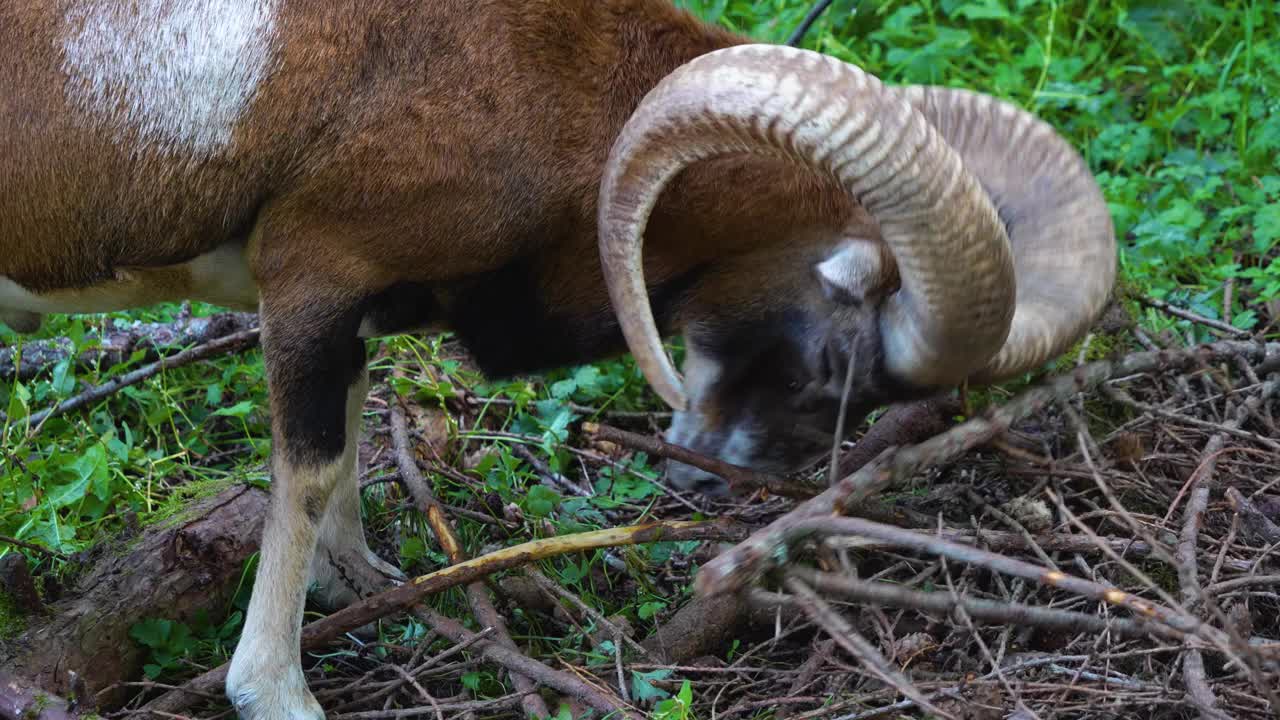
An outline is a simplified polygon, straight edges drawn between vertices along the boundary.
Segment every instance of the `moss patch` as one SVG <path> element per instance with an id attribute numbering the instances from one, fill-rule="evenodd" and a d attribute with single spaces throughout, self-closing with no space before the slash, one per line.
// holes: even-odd
<path id="1" fill-rule="evenodd" d="M 227 477 L 189 481 L 177 487 L 152 511 L 148 513 L 143 523 L 144 527 L 169 527 L 193 518 L 193 507 L 201 501 L 214 496 L 233 486 L 244 484 L 260 485 L 253 479 Z"/>
<path id="2" fill-rule="evenodd" d="M 22 633 L 27 628 L 27 620 L 25 614 L 18 610 L 13 600 L 8 593 L 0 591 L 0 640 L 12 639 Z"/>

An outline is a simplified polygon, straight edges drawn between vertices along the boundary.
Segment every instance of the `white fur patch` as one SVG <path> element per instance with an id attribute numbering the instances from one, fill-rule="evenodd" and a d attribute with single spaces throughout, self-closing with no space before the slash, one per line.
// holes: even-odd
<path id="1" fill-rule="evenodd" d="M 71 97 L 92 115 L 139 132 L 144 140 L 167 150 L 187 149 L 207 153 L 228 147 L 237 123 L 249 105 L 271 64 L 277 0 L 92 0 L 73 4 L 67 15 L 63 47 Z"/>

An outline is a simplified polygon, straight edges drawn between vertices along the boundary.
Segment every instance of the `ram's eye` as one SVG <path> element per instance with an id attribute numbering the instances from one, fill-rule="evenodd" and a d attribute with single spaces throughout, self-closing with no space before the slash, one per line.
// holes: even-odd
<path id="1" fill-rule="evenodd" d="M 803 384 L 802 380 L 797 378 L 792 378 L 787 382 L 786 387 L 788 391 L 794 392 L 798 392 L 802 388 Z"/>

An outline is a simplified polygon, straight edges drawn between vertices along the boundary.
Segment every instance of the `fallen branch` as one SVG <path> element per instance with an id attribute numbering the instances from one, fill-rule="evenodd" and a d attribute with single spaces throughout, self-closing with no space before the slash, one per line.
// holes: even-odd
<path id="1" fill-rule="evenodd" d="M 502 549 L 410 580 L 401 585 L 368 597 L 341 610 L 304 626 L 301 635 L 301 647 L 303 651 L 315 649 L 347 633 L 393 613 L 410 609 L 424 598 L 480 579 L 494 573 L 565 554 L 619 546 L 671 541 L 706 540 L 740 540 L 746 532 L 738 523 L 726 519 L 700 522 L 664 521 L 541 539 Z M 193 679 L 182 688 L 155 699 L 143 708 L 149 711 L 178 713 L 189 707 L 196 694 L 218 693 L 224 684 L 228 665 L 224 664 Z"/>
<path id="2" fill-rule="evenodd" d="M 45 616 L 31 618 L 28 629 L 16 637 L 0 640 L 0 665 L 46 690 L 71 697 L 75 688 L 68 685 L 71 672 L 101 707 L 110 709 L 127 699 L 124 684 L 141 674 L 148 652 L 129 635 L 133 624 L 158 617 L 189 624 L 202 612 L 217 614 L 228 606 L 246 562 L 258 549 L 259 536 L 269 501 L 268 492 L 254 486 L 234 486 L 188 507 L 178 516 L 145 529 L 139 537 L 118 537 L 101 545 L 104 551 L 63 599 L 49 605 Z"/>
<path id="3" fill-rule="evenodd" d="M 456 565 L 467 559 L 452 525 L 419 470 L 409 440 L 404 410 L 398 403 L 393 403 L 390 413 L 390 425 L 397 463 L 403 483 L 409 490 L 419 511 L 423 513 L 451 563 Z M 466 593 L 474 615 L 481 625 L 491 628 L 493 636 L 498 643 L 513 653 L 520 654 L 507 629 L 505 620 L 494 606 L 487 589 L 482 582 L 473 582 L 466 585 Z M 521 697 L 521 703 L 526 715 L 535 720 L 549 716 L 550 712 L 542 698 L 535 693 L 536 685 L 527 677 L 512 670 L 511 679 Z"/>
<path id="4" fill-rule="evenodd" d="M 42 424 L 50 418 L 76 410 L 101 400 L 125 388 L 139 383 L 164 371 L 184 366 L 214 356 L 245 350 L 256 345 L 259 338 L 259 330 L 255 328 L 222 337 L 205 344 L 192 347 L 138 369 L 116 377 L 101 385 L 93 387 L 52 407 L 33 414 L 26 419 L 32 434 L 38 432 Z M 0 422 L 4 421 L 4 416 L 0 413 Z"/>
<path id="5" fill-rule="evenodd" d="M 760 473 L 747 468 L 731 464 L 664 441 L 658 438 L 634 433 L 598 423 L 587 422 L 582 424 L 583 433 L 657 456 L 683 463 L 714 474 L 727 481 L 734 490 L 739 492 L 763 488 L 776 495 L 795 498 L 811 498 L 821 490 L 817 487 L 793 482 L 765 473 Z"/>
<path id="6" fill-rule="evenodd" d="M 1255 362 L 1280 354 L 1280 343 L 1224 341 L 1176 351 L 1168 350 L 1135 353 L 1119 359 L 1102 360 L 1077 367 L 1071 373 L 1046 379 L 999 407 L 912 447 L 886 449 L 880 456 L 818 496 L 807 501 L 703 566 L 695 583 L 698 595 L 738 592 L 756 581 L 772 557 L 785 556 L 785 540 L 791 528 L 812 518 L 846 513 L 876 492 L 907 479 L 923 469 L 953 461 L 966 452 L 1003 434 L 1015 423 L 1061 399 L 1091 389 L 1113 377 L 1165 371 L 1202 365 L 1227 357 L 1243 357 Z"/>
<path id="7" fill-rule="evenodd" d="M 30 570 L 25 556 L 19 553 L 12 553 L 0 558 L 0 593 L 6 595 L 17 611 L 24 615 L 38 615 L 43 614 L 45 606 Z"/>
<path id="8" fill-rule="evenodd" d="M 966 597 L 955 598 L 948 592 L 926 592 L 884 582 L 874 582 L 851 576 L 820 572 L 804 567 L 797 567 L 787 571 L 817 591 L 864 605 L 872 605 L 929 612 L 950 616 L 958 609 L 962 609 L 974 618 L 993 623 L 1022 626 L 1033 626 L 1055 631 L 1100 633 L 1107 632 L 1130 638 L 1144 638 L 1154 634 L 1174 639 L 1181 637 L 1180 633 L 1166 632 L 1160 627 L 1123 618 L 1104 618 L 1079 612 L 1040 607 L 1018 603 Z"/>
<path id="9" fill-rule="evenodd" d="M 0 380 L 28 381 L 51 371 L 58 363 L 73 359 L 78 367 L 110 367 L 131 359 L 136 352 L 143 352 L 141 360 L 153 360 L 164 352 L 194 345 L 202 345 L 231 334 L 251 329 L 257 322 L 257 314 L 228 312 L 202 317 L 184 316 L 170 323 L 132 323 L 107 320 L 105 329 L 92 345 L 78 353 L 71 339 L 63 337 L 26 342 L 19 346 L 0 348 Z"/>
<path id="10" fill-rule="evenodd" d="M 848 535 L 872 537 L 899 547 L 943 557 L 1070 592 L 1128 610 L 1140 618 L 1161 624 L 1179 633 L 1198 637 L 1228 652 L 1228 639 L 1225 633 L 1204 623 L 1180 608 L 1170 608 L 1135 596 L 1117 589 L 1024 561 L 941 539 L 926 533 L 889 526 L 859 518 L 830 517 L 809 519 L 794 525 L 788 530 L 785 547 L 790 547 L 802 540 L 813 536 Z M 780 567 L 791 560 L 785 555 L 776 559 Z"/>
<path id="11" fill-rule="evenodd" d="M 930 702 L 911 682 L 908 678 L 890 664 L 863 636 L 799 578 L 792 575 L 785 580 L 785 585 L 791 592 L 796 602 L 812 620 L 826 630 L 827 634 L 849 654 L 881 680 L 938 717 L 953 719 L 954 715 L 945 712 Z"/>
<path id="12" fill-rule="evenodd" d="M 542 684 L 566 694 L 579 698 L 592 707 L 611 717 L 635 718 L 622 701 L 605 689 L 590 685 L 580 678 L 565 672 L 555 670 L 540 662 L 531 659 L 522 653 L 503 644 L 487 640 L 481 640 L 474 643 L 474 647 L 486 658 L 503 666 L 515 674 L 533 679 Z M 475 636 L 457 621 L 425 608 L 417 608 L 414 614 L 437 632 L 457 643 L 467 642 Z"/>
<path id="13" fill-rule="evenodd" d="M 911 445 L 926 440 L 943 432 L 952 426 L 951 418 L 961 410 L 956 398 L 947 396 L 894 406 L 889 408 L 839 461 L 838 476 L 844 477 L 860 469 L 890 447 Z"/>
<path id="14" fill-rule="evenodd" d="M 651 653 L 668 665 L 680 665 L 700 656 L 716 652 L 738 637 L 737 632 L 742 626 L 754 624 L 763 625 L 771 621 L 772 615 L 767 612 L 758 612 L 745 595 L 721 595 L 708 597 L 696 597 L 683 605 L 672 617 L 661 624 L 654 634 L 640 643 Z"/>

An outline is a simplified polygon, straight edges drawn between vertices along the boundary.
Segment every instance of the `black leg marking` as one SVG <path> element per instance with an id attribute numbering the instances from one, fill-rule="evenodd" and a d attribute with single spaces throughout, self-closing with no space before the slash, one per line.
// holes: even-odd
<path id="1" fill-rule="evenodd" d="M 286 318 L 269 317 L 263 339 L 271 386 L 272 402 L 287 462 L 295 466 L 316 466 L 335 461 L 344 453 L 346 442 L 346 407 L 349 388 L 357 381 L 366 364 L 365 342 L 357 337 L 361 314 L 356 307 L 336 314 L 318 302 L 316 308 L 294 314 Z M 317 510 L 322 517 L 324 509 L 322 504 Z"/>

